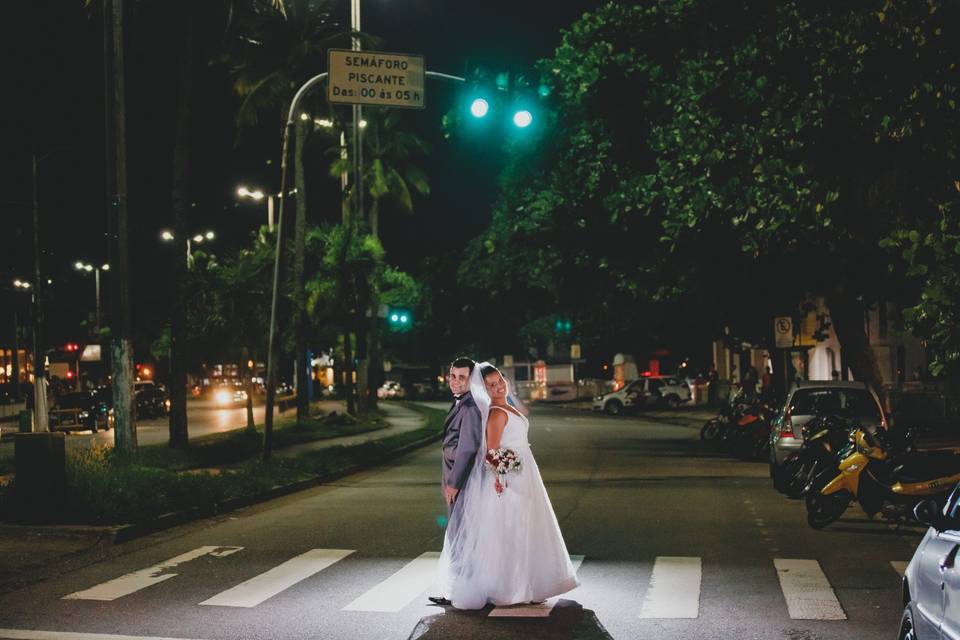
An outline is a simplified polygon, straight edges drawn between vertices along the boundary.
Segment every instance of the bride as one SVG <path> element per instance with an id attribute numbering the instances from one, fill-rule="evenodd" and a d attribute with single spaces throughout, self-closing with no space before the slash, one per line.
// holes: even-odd
<path id="1" fill-rule="evenodd" d="M 489 603 L 498 606 L 541 601 L 571 590 L 579 584 L 527 438 L 529 424 L 527 418 L 515 408 L 518 404 L 512 395 L 513 406 L 508 400 L 508 386 L 500 371 L 488 363 L 481 363 L 473 368 L 470 384 L 471 393 L 482 414 L 483 434 L 479 452 L 468 480 L 451 513 L 451 525 L 447 529 L 440 561 L 440 583 L 453 605 L 460 609 L 481 609 Z M 502 448 L 512 450 L 520 460 L 520 469 L 501 475 L 494 473 L 487 464 L 483 452 Z"/>

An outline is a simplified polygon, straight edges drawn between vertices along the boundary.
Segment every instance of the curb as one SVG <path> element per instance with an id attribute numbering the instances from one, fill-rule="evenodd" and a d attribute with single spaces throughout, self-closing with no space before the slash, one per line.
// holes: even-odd
<path id="1" fill-rule="evenodd" d="M 187 511 L 171 512 L 143 522 L 109 527 L 100 527 L 105 533 L 112 530 L 113 544 L 119 544 L 193 521 L 218 515 L 308 489 L 362 471 L 373 468 L 394 460 L 441 438 L 443 434 L 439 432 L 417 440 L 387 453 L 381 458 L 368 464 L 358 464 L 343 468 L 324 476 L 316 476 L 286 485 L 277 486 L 267 491 L 254 495 L 231 498 L 204 508 L 195 508 Z M 70 530 L 84 527 L 63 527 Z M 91 530 L 99 527 L 88 527 Z"/>

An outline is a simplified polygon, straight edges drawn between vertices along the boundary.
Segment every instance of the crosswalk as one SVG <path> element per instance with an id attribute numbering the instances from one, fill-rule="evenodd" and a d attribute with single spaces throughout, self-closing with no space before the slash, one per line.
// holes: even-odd
<path id="1" fill-rule="evenodd" d="M 252 577 L 231 586 L 195 604 L 202 607 L 253 608 L 282 597 L 287 590 L 309 579 L 321 580 L 330 567 L 348 565 L 361 555 L 356 550 L 317 548 L 295 555 Z M 651 559 L 652 569 L 646 576 L 646 586 L 637 586 L 638 606 L 634 615 L 641 619 L 695 619 L 700 617 L 705 571 L 703 558 L 692 556 L 659 556 Z M 434 595 L 439 555 L 437 551 L 427 551 L 407 561 L 397 570 L 372 584 L 353 586 L 356 590 L 336 606 L 342 611 L 357 613 L 398 613 L 424 606 L 428 595 Z M 815 559 L 773 558 L 770 567 L 771 578 L 775 575 L 787 615 L 792 619 L 836 621 L 847 619 L 842 605 L 820 563 Z M 191 564 L 204 557 L 218 559 L 205 562 L 224 563 L 247 559 L 254 551 L 238 546 L 201 546 L 160 562 L 65 595 L 62 600 L 112 602 L 131 596 L 193 571 Z M 562 598 L 574 599 L 592 587 L 581 571 L 581 587 L 573 592 L 543 602 L 491 608 L 486 614 L 492 617 L 547 617 Z M 906 561 L 889 561 L 891 584 L 905 571 Z M 589 559 L 581 555 L 571 555 L 574 568 L 589 567 Z M 708 571 L 717 569 L 715 564 L 706 566 Z M 314 587 L 323 590 L 323 584 Z"/>

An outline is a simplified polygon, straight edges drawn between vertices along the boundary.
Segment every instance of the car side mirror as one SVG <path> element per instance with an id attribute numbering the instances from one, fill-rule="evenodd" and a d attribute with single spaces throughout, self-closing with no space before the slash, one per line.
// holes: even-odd
<path id="1" fill-rule="evenodd" d="M 933 527 L 939 532 L 949 528 L 949 524 L 946 517 L 944 516 L 935 500 L 929 499 L 916 504 L 913 511 L 916 520 L 922 524 Z"/>

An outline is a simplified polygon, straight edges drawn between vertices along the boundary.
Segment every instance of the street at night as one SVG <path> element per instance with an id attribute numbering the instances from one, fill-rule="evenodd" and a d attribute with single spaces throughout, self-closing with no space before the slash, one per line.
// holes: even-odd
<path id="1" fill-rule="evenodd" d="M 888 637 L 899 621 L 900 572 L 919 538 L 916 528 L 896 531 L 853 510 L 839 522 L 819 533 L 807 527 L 802 506 L 773 492 L 764 464 L 737 462 L 712 453 L 699 441 L 697 419 L 688 412 L 610 418 L 571 409 L 535 409 L 530 437 L 571 555 L 581 558 L 578 589 L 543 605 L 460 613 L 427 603 L 443 536 L 437 520 L 446 513 L 437 486 L 439 449 L 429 446 L 389 465 L 291 496 L 126 543 L 107 558 L 0 597 L 1 638 L 68 638 L 57 631 L 212 640 L 232 638 L 535 638 L 730 638 L 836 640 Z M 790 569 L 778 580 L 778 562 Z M 38 636 L 12 630 L 42 630 Z"/>
<path id="2" fill-rule="evenodd" d="M 447 0 L 34 0 L 8 3 L 0 181 L 0 640 L 644 640 L 960 640 L 960 0 L 584 0 L 451 2 Z"/>

